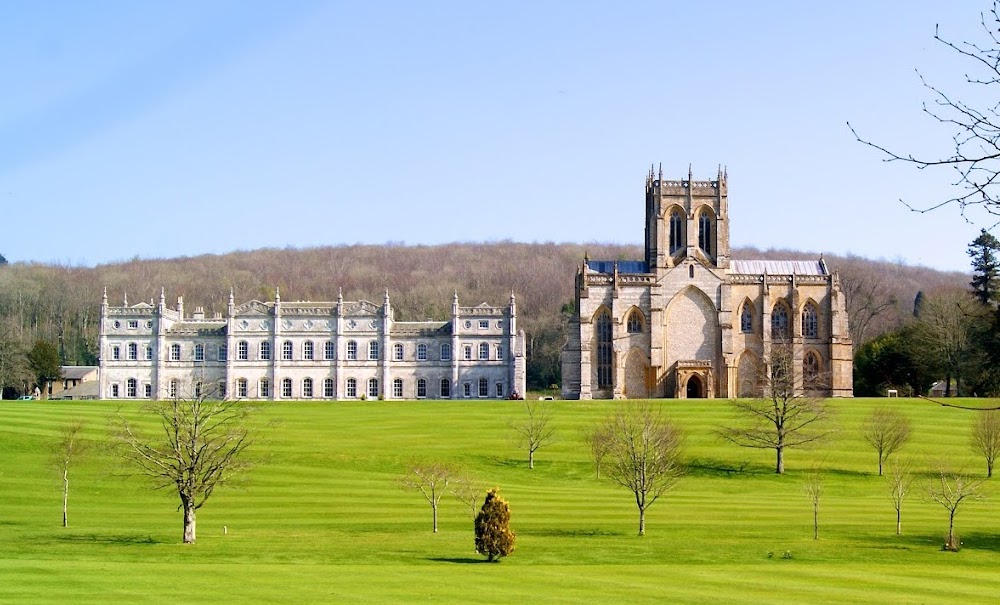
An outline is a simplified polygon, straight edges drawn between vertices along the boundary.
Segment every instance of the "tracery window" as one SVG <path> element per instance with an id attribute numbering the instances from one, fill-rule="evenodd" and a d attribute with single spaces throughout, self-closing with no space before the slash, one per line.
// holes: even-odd
<path id="1" fill-rule="evenodd" d="M 637 310 L 633 310 L 629 315 L 627 321 L 627 329 L 628 333 L 642 333 L 642 323 L 641 314 Z"/>
<path id="2" fill-rule="evenodd" d="M 612 386 L 612 322 L 611 317 L 607 310 L 602 310 L 597 319 L 595 327 L 596 331 L 597 347 L 597 362 L 596 366 L 597 370 L 598 388 L 606 388 Z"/>
<path id="3" fill-rule="evenodd" d="M 803 336 L 807 338 L 818 338 L 818 313 L 815 305 L 811 303 L 807 303 L 802 312 L 802 328 Z"/>
<path id="4" fill-rule="evenodd" d="M 680 211 L 676 208 L 671 211 L 669 222 L 669 252 L 671 255 L 684 247 L 683 234 L 684 222 Z"/>
<path id="5" fill-rule="evenodd" d="M 789 333 L 789 321 L 788 312 L 785 306 L 779 302 L 772 310 L 771 319 L 771 335 L 774 340 L 784 339 L 788 337 Z"/>
<path id="6" fill-rule="evenodd" d="M 814 387 L 818 386 L 820 371 L 820 362 L 815 352 L 809 351 L 803 359 L 803 381 L 807 387 Z"/>
<path id="7" fill-rule="evenodd" d="M 712 222 L 711 218 L 707 212 L 702 212 L 699 216 L 699 247 L 708 255 L 712 254 L 711 246 L 712 240 Z"/>
<path id="8" fill-rule="evenodd" d="M 752 306 L 749 302 L 745 302 L 742 308 L 740 322 L 741 328 L 741 332 L 747 334 L 753 333 L 753 310 Z"/>

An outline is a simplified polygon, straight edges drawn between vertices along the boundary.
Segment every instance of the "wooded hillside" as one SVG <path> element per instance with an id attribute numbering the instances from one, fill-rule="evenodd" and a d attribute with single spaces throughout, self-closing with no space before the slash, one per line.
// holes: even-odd
<path id="1" fill-rule="evenodd" d="M 224 312 L 231 287 L 238 302 L 273 299 L 275 287 L 280 287 L 282 300 L 334 300 L 340 287 L 346 299 L 379 301 L 387 286 L 399 320 L 447 319 L 453 294 L 456 290 L 463 305 L 505 303 L 512 289 L 518 296 L 520 325 L 528 335 L 528 385 L 537 388 L 559 383 L 559 352 L 564 340 L 564 306 L 573 305 L 573 277 L 586 253 L 592 259 L 640 259 L 643 251 L 639 245 L 524 243 L 459 243 L 435 246 L 361 245 L 301 249 L 268 249 L 162 260 L 135 260 L 86 268 L 21 263 L 0 265 L 0 380 L 11 366 L 6 352 L 28 349 L 38 339 L 58 344 L 65 364 L 96 364 L 96 333 L 102 289 L 106 286 L 113 304 L 119 304 L 125 292 L 131 304 L 157 298 L 163 286 L 170 304 L 183 295 L 186 310 L 202 305 L 207 313 Z M 840 274 L 848 303 L 854 340 L 864 341 L 902 324 L 911 315 L 916 292 L 968 287 L 969 275 L 889 262 L 827 255 L 829 269 Z M 743 249 L 732 251 L 737 259 L 816 259 L 818 254 L 781 250 Z"/>

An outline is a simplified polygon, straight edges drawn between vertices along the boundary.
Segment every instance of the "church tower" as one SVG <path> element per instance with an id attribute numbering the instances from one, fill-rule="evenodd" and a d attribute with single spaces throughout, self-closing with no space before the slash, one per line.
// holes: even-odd
<path id="1" fill-rule="evenodd" d="M 696 260 L 711 268 L 728 269 L 730 260 L 727 174 L 720 168 L 714 181 L 693 181 L 690 166 L 687 180 L 663 180 L 662 165 L 656 174 L 651 166 L 646 178 L 646 216 L 645 259 L 650 273 L 676 266 L 686 259 Z"/>

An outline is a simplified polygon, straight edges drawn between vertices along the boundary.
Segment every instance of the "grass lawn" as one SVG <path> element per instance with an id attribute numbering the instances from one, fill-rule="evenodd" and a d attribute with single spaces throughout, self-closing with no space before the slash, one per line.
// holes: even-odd
<path id="1" fill-rule="evenodd" d="M 947 511 L 926 497 L 921 476 L 903 510 L 903 536 L 895 536 L 895 514 L 874 453 L 860 440 L 858 426 L 875 404 L 895 406 L 912 420 L 915 434 L 903 451 L 928 478 L 939 459 L 985 476 L 985 463 L 968 448 L 969 425 L 976 414 L 909 399 L 873 400 L 835 400 L 837 434 L 818 448 L 787 451 L 785 476 L 773 475 L 774 452 L 737 448 L 713 435 L 732 418 L 727 401 L 695 400 L 657 402 L 685 430 L 688 473 L 675 490 L 648 510 L 646 537 L 637 537 L 637 513 L 630 492 L 597 479 L 580 433 L 612 409 L 611 402 L 553 402 L 558 442 L 537 452 L 534 471 L 527 468 L 527 455 L 508 442 L 507 420 L 522 413 L 520 401 L 435 402 L 277 403 L 264 410 L 266 440 L 257 451 L 267 456 L 244 486 L 220 489 L 198 513 L 198 544 L 182 546 L 177 495 L 111 476 L 116 463 L 98 449 L 71 471 L 70 528 L 61 528 L 61 483 L 46 454 L 61 425 L 78 418 L 87 420 L 87 439 L 102 441 L 117 404 L 102 402 L 0 402 L 0 602 L 340 602 L 363 603 L 434 602 L 752 602 L 757 603 L 995 601 L 1000 589 L 1000 495 L 962 505 L 955 522 L 965 548 L 956 554 L 940 550 L 947 530 Z M 487 485 L 497 485 L 510 506 L 518 550 L 500 564 L 486 564 L 473 550 L 472 522 L 464 505 L 449 496 L 442 501 L 439 534 L 431 534 L 431 509 L 419 493 L 402 491 L 398 483 L 408 461 L 422 459 L 462 464 Z M 821 468 L 820 540 L 812 540 L 812 509 L 803 489 L 804 477 L 815 465 Z"/>

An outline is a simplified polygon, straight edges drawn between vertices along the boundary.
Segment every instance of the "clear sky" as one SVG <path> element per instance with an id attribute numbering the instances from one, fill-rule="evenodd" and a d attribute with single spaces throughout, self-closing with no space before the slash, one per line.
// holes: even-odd
<path id="1" fill-rule="evenodd" d="M 853 140 L 848 120 L 865 136 L 906 151 L 949 152 L 950 135 L 920 113 L 926 99 L 916 68 L 934 83 L 960 91 L 966 65 L 932 39 L 937 22 L 944 37 L 975 38 L 986 2 L 957 1 L 731 2 L 436 2 L 67 1 L 6 3 L 0 9 L 0 225 L 0 252 L 10 260 L 90 265 L 137 257 L 162 258 L 260 248 L 396 242 L 415 244 L 496 240 L 642 243 L 645 175 L 650 163 L 662 163 L 666 177 L 712 179 L 720 163 L 729 170 L 732 244 L 853 254 L 967 271 L 966 246 L 990 220 L 972 215 L 971 225 L 953 208 L 917 215 L 898 200 L 926 206 L 948 196 L 947 177 L 881 162 L 880 155 Z"/>

